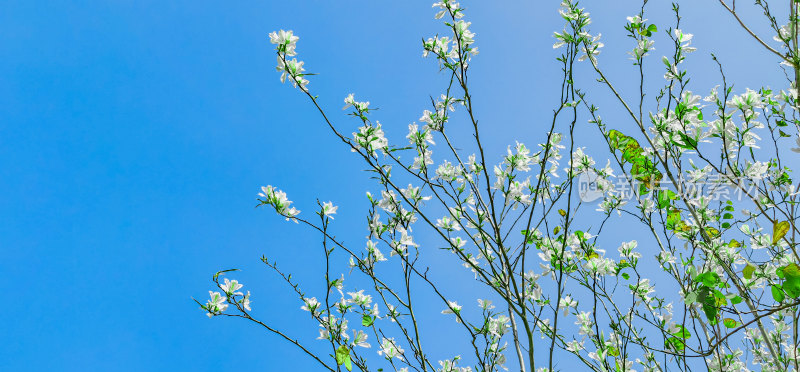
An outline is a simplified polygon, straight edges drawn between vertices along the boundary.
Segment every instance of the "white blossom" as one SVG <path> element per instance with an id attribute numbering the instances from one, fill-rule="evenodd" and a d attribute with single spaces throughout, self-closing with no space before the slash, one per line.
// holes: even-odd
<path id="1" fill-rule="evenodd" d="M 227 297 L 215 291 L 209 291 L 210 298 L 206 304 L 202 307 L 207 311 L 207 315 L 209 318 L 222 313 L 230 306 L 226 303 Z"/>
<path id="2" fill-rule="evenodd" d="M 404 350 L 395 342 L 394 338 L 383 338 L 380 347 L 378 354 L 383 356 L 387 359 L 397 358 L 401 360 L 403 359 Z"/>

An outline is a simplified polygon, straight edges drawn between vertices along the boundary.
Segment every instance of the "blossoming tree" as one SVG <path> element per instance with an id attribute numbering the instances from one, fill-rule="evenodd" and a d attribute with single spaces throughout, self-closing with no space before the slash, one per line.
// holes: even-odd
<path id="1" fill-rule="evenodd" d="M 333 219 L 338 207 L 329 202 L 318 202 L 315 213 L 301 213 L 278 187 L 264 186 L 258 196 L 259 204 L 319 234 L 324 255 L 326 291 L 307 294 L 293 278 L 265 256 L 261 260 L 295 291 L 301 307 L 319 326 L 319 337 L 293 337 L 256 316 L 240 282 L 228 279 L 231 269 L 213 275 L 217 289 L 206 303 L 198 302 L 209 317 L 238 317 L 252 322 L 296 345 L 325 370 L 398 371 L 553 371 L 568 362 L 592 371 L 745 370 L 780 371 L 799 370 L 800 271 L 797 239 L 798 191 L 790 170 L 800 148 L 797 83 L 800 78 L 797 1 L 789 0 L 786 16 L 776 15 L 765 0 L 755 2 L 776 35 L 770 40 L 746 25 L 732 0 L 719 0 L 720 10 L 756 40 L 787 74 L 786 86 L 778 91 L 764 87 L 735 91 L 718 62 L 719 83 L 704 98 L 690 91 L 690 75 L 682 65 L 693 51 L 692 35 L 680 29 L 680 8 L 674 4 L 674 25 L 655 25 L 645 18 L 647 0 L 623 26 L 634 45 L 630 53 L 640 90 L 623 93 L 599 65 L 600 35 L 591 33 L 589 13 L 572 0 L 562 2 L 563 30 L 555 33 L 562 84 L 551 116 L 531 149 L 519 141 L 508 149 L 500 164 L 488 164 L 484 128 L 477 123 L 469 82 L 470 61 L 479 53 L 462 5 L 450 0 L 435 3 L 435 19 L 441 19 L 447 36 L 430 37 L 422 43 L 423 55 L 435 61 L 448 82 L 401 141 L 388 140 L 369 103 L 349 94 L 343 107 L 359 127 L 348 135 L 313 95 L 303 61 L 296 60 L 298 36 L 282 29 L 269 35 L 276 49 L 280 81 L 289 81 L 314 107 L 332 135 L 361 159 L 374 178 L 376 189 L 366 193 L 369 201 L 367 242 L 346 242 L 335 237 Z M 453 258 L 474 274 L 475 303 L 459 304 L 447 295 L 453 284 L 433 281 L 426 263 L 426 248 L 415 242 L 414 233 L 434 236 Z M 456 324 L 469 346 L 458 355 L 440 356 L 422 343 L 426 331 L 418 325 L 425 309 L 416 300 L 422 291 L 441 301 L 438 308 Z M 604 229 L 622 219 L 648 236 L 647 242 L 620 241 L 611 248 L 598 242 Z M 628 121 L 606 124 L 584 88 L 592 84 L 599 93 L 612 95 Z M 603 144 L 590 148 L 605 160 L 598 164 L 576 140 L 575 128 L 587 122 Z M 449 124 L 456 120 L 468 124 L 473 142 L 455 144 Z M 659 33 L 670 37 L 662 63 L 647 64 Z M 664 77 L 662 86 L 646 100 L 644 75 L 653 70 Z M 592 81 L 578 81 L 575 70 L 584 67 L 595 77 Z M 364 288 L 351 287 L 349 276 L 361 276 Z M 349 266 L 336 267 L 334 257 L 349 258 Z M 325 344 L 326 352 L 314 352 L 313 342 Z"/>

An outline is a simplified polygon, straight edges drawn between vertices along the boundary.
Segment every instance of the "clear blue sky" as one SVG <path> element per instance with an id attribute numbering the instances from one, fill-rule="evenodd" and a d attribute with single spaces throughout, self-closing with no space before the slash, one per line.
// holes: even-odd
<path id="1" fill-rule="evenodd" d="M 315 338 L 317 328 L 299 310 L 300 303 L 258 260 L 265 253 L 316 291 L 321 286 L 318 236 L 254 207 L 259 185 L 274 184 L 287 191 L 299 209 L 311 214 L 315 196 L 341 205 L 336 220 L 342 237 L 358 246 L 366 233 L 364 192 L 370 188 L 359 161 L 333 139 L 299 92 L 279 83 L 269 31 L 292 28 L 301 38 L 297 50 L 313 76 L 310 87 L 346 134 L 357 126 L 340 112 L 343 97 L 351 92 L 381 108 L 375 116 L 397 143 L 443 86 L 434 61 L 421 59 L 420 39 L 442 31 L 428 0 L 395 2 L 361 1 L 115 1 L 6 1 L 0 16 L 0 264 L 4 279 L 0 285 L 7 300 L 1 322 L 0 371 L 95 370 L 134 371 L 181 370 L 314 370 L 314 365 L 293 347 L 243 321 L 205 317 L 190 297 L 205 298 L 213 271 L 235 267 L 245 270 L 236 276 L 252 291 L 256 314 L 301 338 Z M 553 106 L 557 71 L 552 33 L 562 27 L 557 0 L 545 1 L 464 1 L 481 54 L 474 61 L 472 82 L 478 112 L 491 151 L 498 157 L 516 138 L 532 146 L 539 141 Z M 739 88 L 760 86 L 768 75 L 768 84 L 783 89 L 779 71 L 758 75 L 747 72 L 751 66 L 771 62 L 712 0 L 684 2 L 685 30 L 694 34 L 697 51 L 688 62 L 707 74 L 696 77 L 691 88 L 704 95 L 717 82 L 709 52 L 715 52 Z M 632 69 L 624 53 L 632 47 L 621 28 L 626 16 L 637 12 L 637 1 L 585 3 L 594 16 L 593 32 L 603 32 L 606 45 L 600 61 L 623 88 Z M 612 123 L 619 110 L 595 84 L 585 86 Z M 649 17 L 665 29 L 670 19 L 667 4 L 652 4 Z M 669 51 L 662 35 L 650 64 Z M 469 280 L 456 293 L 470 294 Z M 659 69 L 651 78 L 657 85 L 662 74 Z"/>

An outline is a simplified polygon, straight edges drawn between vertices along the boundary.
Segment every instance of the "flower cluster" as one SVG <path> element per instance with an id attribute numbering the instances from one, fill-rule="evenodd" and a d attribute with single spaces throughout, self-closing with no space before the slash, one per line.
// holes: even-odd
<path id="1" fill-rule="evenodd" d="M 258 199 L 261 205 L 269 205 L 275 208 L 277 213 L 285 217 L 287 221 L 290 220 L 294 220 L 297 224 L 296 216 L 301 212 L 292 206 L 291 208 L 292 201 L 288 200 L 286 193 L 270 185 L 261 187 L 262 192 L 257 195 L 262 199 Z"/>
<path id="2" fill-rule="evenodd" d="M 302 90 L 306 90 L 306 86 L 310 82 L 304 77 L 307 76 L 303 67 L 304 62 L 293 58 L 290 60 L 286 57 L 296 56 L 296 44 L 300 37 L 294 35 L 291 30 L 287 31 L 281 30 L 269 33 L 270 42 L 276 45 L 277 57 L 278 64 L 276 68 L 281 74 L 281 81 L 283 84 L 288 76 L 295 87 L 299 86 Z"/>
<path id="3" fill-rule="evenodd" d="M 423 56 L 426 57 L 432 54 L 436 56 L 442 66 L 457 72 L 462 69 L 466 69 L 467 64 L 471 57 L 478 54 L 478 48 L 473 46 L 474 42 L 475 33 L 469 29 L 471 22 L 467 22 L 462 19 L 464 15 L 463 9 L 460 4 L 452 0 L 444 0 L 434 4 L 432 7 L 442 9 L 436 13 L 435 18 L 440 19 L 449 14 L 450 21 L 444 23 L 449 26 L 452 32 L 452 36 L 449 36 L 428 38 L 423 44 Z"/>
<path id="4" fill-rule="evenodd" d="M 555 34 L 558 59 L 564 73 L 561 95 L 545 139 L 533 151 L 519 141 L 499 153 L 485 150 L 467 82 L 468 63 L 476 53 L 475 36 L 460 4 L 452 0 L 436 1 L 436 19 L 443 19 L 449 33 L 423 40 L 423 57 L 434 56 L 450 83 L 413 124 L 408 125 L 407 146 L 389 146 L 388 135 L 394 132 L 371 118 L 370 102 L 346 96 L 343 109 L 361 122 L 352 136 L 343 137 L 323 114 L 336 135 L 364 158 L 380 189 L 369 193 L 366 244 L 353 249 L 327 229 L 338 209 L 332 202 L 318 202 L 319 226 L 300 218 L 285 193 L 271 186 L 263 186 L 258 200 L 289 220 L 305 222 L 323 234 L 327 290 L 313 297 L 302 292 L 289 275 L 278 272 L 299 296 L 301 308 L 318 326 L 319 338 L 333 349 L 317 360 L 328 369 L 367 370 L 367 358 L 358 350 L 370 347 L 368 334 L 375 336 L 376 353 L 396 370 L 437 368 L 415 337 L 421 307 L 412 306 L 412 285 L 430 286 L 443 302 L 433 306 L 469 334 L 466 340 L 477 358 L 473 367 L 460 367 L 461 356 L 438 361 L 439 371 L 502 370 L 509 355 L 536 370 L 525 350 L 533 350 L 533 334 L 540 333 L 553 350 L 560 349 L 594 370 L 652 371 L 687 367 L 689 359 L 710 370 L 745 370 L 754 366 L 766 371 L 791 370 L 800 353 L 791 332 L 797 328 L 796 309 L 800 299 L 800 257 L 796 251 L 798 185 L 783 154 L 800 153 L 797 82 L 776 93 L 766 88 L 734 91 L 724 76 L 705 98 L 688 90 L 690 75 L 681 68 L 687 55 L 694 51 L 692 34 L 683 32 L 676 4 L 676 24 L 663 35 L 673 40 L 669 57 L 664 57 L 666 83 L 654 94 L 646 93 L 644 58 L 652 53 L 657 26 L 647 22 L 644 6 L 623 25 L 635 44 L 628 53 L 636 66 L 639 87 L 633 103 L 598 65 L 600 34 L 590 33 L 591 16 L 573 0 L 560 3 L 565 29 Z M 470 271 L 495 301 L 478 299 L 479 314 L 446 298 L 434 280 L 437 274 L 420 263 L 433 250 L 423 248 L 433 239 Z M 621 103 L 630 127 L 615 119 L 613 130 L 603 123 L 587 94 L 576 88 L 578 61 L 589 60 L 588 71 Z M 308 94 L 304 63 L 295 59 L 297 38 L 291 31 L 272 32 L 269 39 L 276 47 L 282 83 L 287 79 Z M 249 318 L 250 296 L 236 280 L 216 281 L 219 288 L 202 307 L 211 318 L 234 307 Z M 368 289 L 344 290 L 344 275 L 330 273 L 335 252 L 346 256 L 350 271 L 367 276 Z M 784 44 L 785 53 L 772 51 L 786 62 L 797 58 L 793 45 L 797 21 L 782 27 L 770 17 L 776 40 Z M 584 113 L 598 132 L 599 145 L 582 146 L 577 141 Z M 619 217 L 616 233 L 634 232 L 631 223 L 641 224 L 636 231 L 637 240 L 599 237 Z M 475 142 L 464 146 L 452 132 L 465 120 Z M 604 167 L 588 154 L 607 147 L 610 153 Z M 746 356 L 729 341 L 742 340 L 751 352 Z M 403 334 L 398 338 L 380 323 L 387 320 Z M 597 214 L 587 214 L 585 204 L 598 200 Z M 738 192 L 738 201 L 718 196 Z M 416 222 L 436 233 L 427 235 Z M 548 366 L 535 371 L 551 371 L 553 355 Z M 397 265 L 377 264 L 392 259 Z"/>
<path id="5" fill-rule="evenodd" d="M 220 284 L 217 282 L 218 286 L 222 292 L 216 291 L 209 291 L 209 299 L 206 303 L 201 305 L 201 307 L 209 318 L 222 314 L 227 310 L 230 304 L 236 305 L 241 310 L 251 311 L 250 291 L 244 294 L 238 290 L 244 286 L 236 280 L 230 280 L 224 277 L 224 283 Z"/>

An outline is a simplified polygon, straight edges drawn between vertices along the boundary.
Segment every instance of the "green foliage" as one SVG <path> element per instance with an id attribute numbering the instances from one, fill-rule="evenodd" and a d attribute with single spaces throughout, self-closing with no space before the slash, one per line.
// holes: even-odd
<path id="1" fill-rule="evenodd" d="M 752 279 L 752 276 L 756 268 L 757 267 L 750 263 L 749 262 L 743 270 L 742 269 L 742 274 L 745 279 Z"/>
<path id="2" fill-rule="evenodd" d="M 784 282 L 782 287 L 786 294 L 790 297 L 794 299 L 800 297 L 800 268 L 795 262 L 783 267 Z"/>
<path id="3" fill-rule="evenodd" d="M 344 365 L 347 370 L 352 372 L 352 363 L 350 355 L 350 349 L 345 345 L 341 345 L 336 350 L 336 354 L 335 358 L 336 358 L 337 365 Z"/>
<path id="4" fill-rule="evenodd" d="M 773 237 L 772 244 L 777 245 L 780 241 L 788 232 L 791 226 L 788 221 L 783 221 L 777 222 L 773 225 Z"/>
<path id="5" fill-rule="evenodd" d="M 375 318 L 367 314 L 364 314 L 362 317 L 362 326 L 368 327 L 372 325 L 374 323 L 375 319 Z"/>
<path id="6" fill-rule="evenodd" d="M 610 130 L 607 135 L 607 139 L 613 150 L 619 151 L 622 156 L 622 164 L 630 163 L 631 167 L 630 172 L 634 179 L 640 182 L 639 191 L 642 195 L 648 193 L 650 189 L 657 187 L 663 175 L 656 167 L 652 160 L 645 155 L 643 149 L 635 139 L 616 130 Z"/>
<path id="7" fill-rule="evenodd" d="M 771 293 L 773 297 L 773 299 L 777 302 L 782 302 L 785 298 L 783 291 L 780 286 L 775 285 L 771 285 Z"/>

